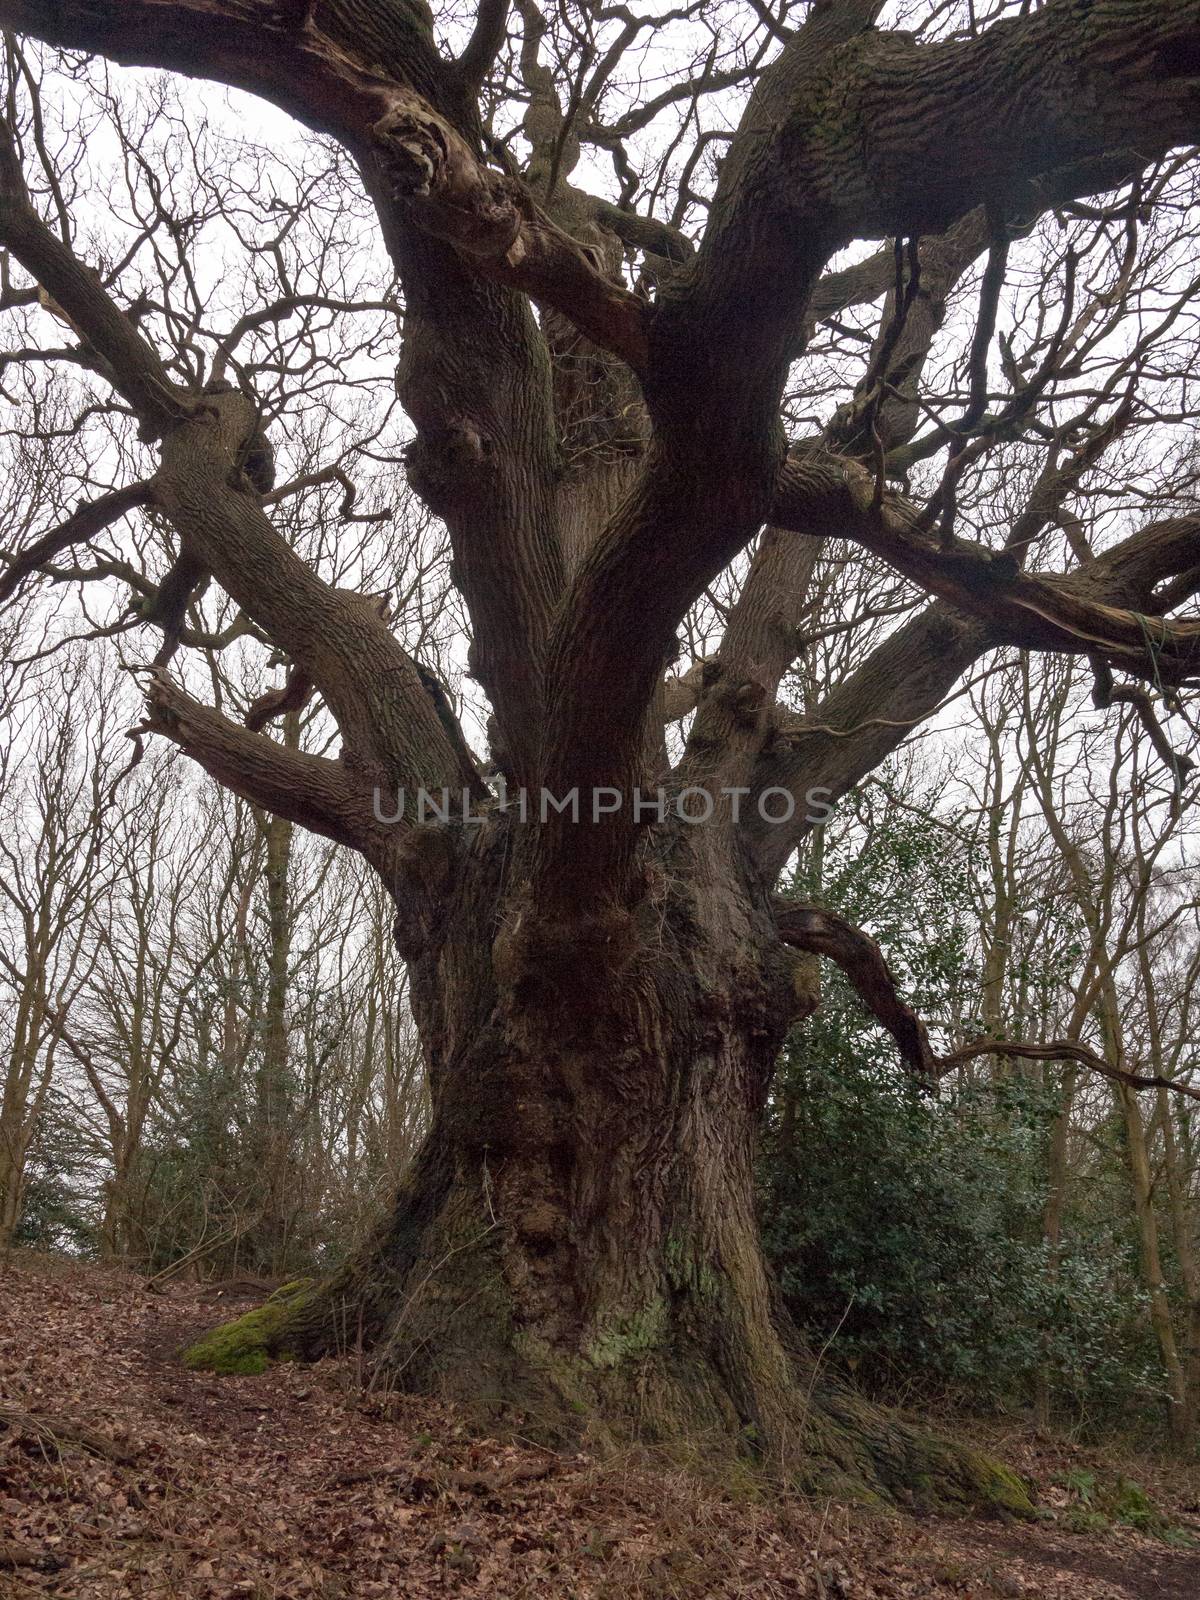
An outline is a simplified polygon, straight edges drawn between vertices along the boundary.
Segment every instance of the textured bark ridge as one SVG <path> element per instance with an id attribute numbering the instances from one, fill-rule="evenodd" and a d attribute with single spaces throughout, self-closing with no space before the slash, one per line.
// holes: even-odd
<path id="1" fill-rule="evenodd" d="M 513 842 L 499 819 L 471 847 L 464 889 L 434 949 L 414 963 L 414 989 L 428 1055 L 435 1114 L 428 1141 L 370 1242 L 325 1284 L 296 1286 L 186 1351 L 188 1365 L 237 1372 L 260 1370 L 269 1357 L 311 1357 L 363 1343 L 371 1348 L 375 1384 L 442 1394 L 498 1425 L 554 1443 L 706 1440 L 716 1449 L 747 1453 L 786 1475 L 849 1493 L 925 1504 L 1029 1510 L 1022 1485 L 995 1464 L 937 1441 L 826 1380 L 781 1311 L 758 1244 L 753 1177 L 756 1125 L 785 1029 L 815 1003 L 809 966 L 776 939 L 768 903 L 734 871 L 728 831 L 675 826 L 648 839 L 641 864 L 649 887 L 637 912 L 549 921 L 506 891 L 499 872 Z"/>

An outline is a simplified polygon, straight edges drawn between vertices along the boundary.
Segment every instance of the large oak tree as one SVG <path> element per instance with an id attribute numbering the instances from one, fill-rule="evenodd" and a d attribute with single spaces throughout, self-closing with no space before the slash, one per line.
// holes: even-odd
<path id="1" fill-rule="evenodd" d="M 393 1379 L 515 1412 L 551 1433 L 583 1426 L 663 1434 L 704 1427 L 889 1488 L 934 1474 L 949 1494 L 997 1491 L 989 1470 L 812 1381 L 810 1360 L 781 1315 L 757 1243 L 752 1186 L 756 1128 L 784 1034 L 817 1003 L 812 956 L 840 961 L 918 1073 L 940 1065 L 870 939 L 818 909 L 779 898 L 777 880 L 824 799 L 844 795 L 940 705 L 971 665 L 1000 646 L 1089 656 L 1099 704 L 1135 704 L 1171 758 L 1149 691 L 1169 700 L 1200 672 L 1198 517 L 1177 510 L 1093 549 L 1069 511 L 1086 475 L 1136 418 L 1142 367 L 1130 356 L 1067 414 L 1044 405 L 1084 338 L 1068 254 L 1062 306 L 1023 359 L 995 333 L 1009 247 L 1049 211 L 1134 231 L 1152 214 L 1164 156 L 1200 136 L 1200 0 L 1049 0 L 1039 7 L 924 8 L 920 34 L 880 29 L 878 0 L 684 7 L 655 19 L 626 7 L 481 0 L 476 19 L 439 28 L 420 0 L 0 0 L 0 23 L 54 46 L 215 80 L 261 96 L 340 145 L 355 162 L 404 294 L 399 391 L 412 426 L 406 479 L 447 528 L 472 634 L 470 668 L 491 708 L 489 762 L 474 757 L 439 683 L 388 624 L 386 608 L 323 581 L 272 522 L 256 396 L 245 384 L 188 382 L 30 194 L 15 129 L 0 148 L 0 246 L 39 287 L 158 455 L 153 476 L 88 502 L 10 557 L 3 596 L 140 507 L 173 530 L 175 564 L 140 596 L 140 620 L 163 631 L 145 721 L 240 796 L 362 853 L 392 894 L 433 1096 L 432 1128 L 385 1221 L 333 1280 L 273 1305 L 198 1350 L 197 1359 L 317 1353 L 363 1337 Z M 803 715 L 781 703 L 819 550 L 866 551 L 930 597 Z M 290 663 L 289 687 L 236 720 L 187 693 L 170 668 L 196 587 L 213 580 Z M 820 430 L 788 439 L 786 386 L 820 326 L 861 341 L 862 372 Z M 965 538 L 958 500 L 999 447 L 1032 440 L 1042 463 L 1003 528 Z M 683 619 L 731 564 L 740 575 L 716 650 L 673 673 Z M 610 95 L 623 58 L 669 22 L 702 30 L 699 53 L 664 52 L 648 90 Z M 950 399 L 928 400 L 922 377 L 958 289 L 976 284 Z M 330 760 L 271 737 L 272 720 L 316 693 L 337 725 L 341 752 Z M 634 171 L 633 143 L 670 112 L 674 209 Z M 477 820 L 420 818 L 410 800 L 419 790 L 467 792 Z M 632 803 L 659 790 L 714 813 L 704 824 Z M 601 152 L 616 174 L 605 195 L 580 185 Z M 701 114 L 719 96 L 741 117 L 726 134 Z M 845 320 L 871 304 L 882 308 L 869 336 Z M 1045 564 L 1065 529 L 1074 564 Z M 580 792 L 580 812 L 538 804 Z"/>

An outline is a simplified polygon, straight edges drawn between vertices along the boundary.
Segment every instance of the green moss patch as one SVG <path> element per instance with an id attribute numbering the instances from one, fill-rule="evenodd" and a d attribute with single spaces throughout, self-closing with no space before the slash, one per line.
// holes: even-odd
<path id="1" fill-rule="evenodd" d="M 664 1300 L 656 1299 L 639 1312 L 597 1335 L 586 1350 L 586 1358 L 594 1366 L 600 1368 L 616 1368 L 628 1360 L 645 1355 L 663 1342 L 667 1335 L 669 1323 L 669 1310 Z"/>
<path id="2" fill-rule="evenodd" d="M 287 1359 L 286 1326 L 289 1318 L 310 1296 L 310 1280 L 300 1279 L 275 1291 L 264 1305 L 210 1331 L 182 1352 L 183 1365 L 192 1370 L 204 1370 L 226 1375 L 256 1375 L 264 1372 L 273 1359 Z"/>
<path id="3" fill-rule="evenodd" d="M 1080 1469 L 1065 1473 L 1054 1480 L 1057 1485 L 1070 1491 L 1073 1501 L 1062 1514 L 1061 1521 L 1073 1532 L 1087 1533 L 1102 1532 L 1114 1525 L 1123 1525 L 1171 1542 L 1187 1541 L 1187 1532 L 1175 1527 L 1170 1520 L 1154 1503 L 1141 1485 L 1119 1474 L 1109 1479 L 1092 1470 Z"/>
<path id="4" fill-rule="evenodd" d="M 1028 1518 L 1034 1513 L 1028 1486 L 1018 1473 L 989 1456 L 971 1451 L 968 1456 L 971 1473 L 985 1508 L 998 1515 Z"/>

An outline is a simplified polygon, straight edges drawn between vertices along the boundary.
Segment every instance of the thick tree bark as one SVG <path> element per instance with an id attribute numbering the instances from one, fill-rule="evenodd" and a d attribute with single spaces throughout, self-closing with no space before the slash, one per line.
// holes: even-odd
<path id="1" fill-rule="evenodd" d="M 374 1350 L 374 1382 L 436 1393 L 547 1441 L 676 1440 L 699 1433 L 841 1489 L 940 1503 L 1025 1507 L 1020 1484 L 986 1460 L 944 1446 L 821 1378 L 777 1300 L 758 1242 L 753 1173 L 758 1120 L 785 1030 L 814 1006 L 810 966 L 779 942 L 768 896 L 744 873 L 730 830 L 668 823 L 645 837 L 640 863 L 650 888 L 636 915 L 547 921 L 520 893 L 521 874 L 504 868 L 521 851 L 512 820 L 492 815 L 465 848 L 458 888 L 436 941 L 413 959 L 413 1001 L 426 1052 L 433 1105 L 432 1128 L 392 1207 L 368 1242 L 329 1282 L 297 1291 L 204 1338 L 186 1354 L 191 1365 L 255 1371 L 267 1355 L 310 1357 L 363 1343 Z"/>

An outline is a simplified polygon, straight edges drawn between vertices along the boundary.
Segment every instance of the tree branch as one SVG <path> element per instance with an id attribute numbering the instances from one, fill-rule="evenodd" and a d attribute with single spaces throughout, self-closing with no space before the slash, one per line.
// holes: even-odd
<path id="1" fill-rule="evenodd" d="M 81 502 L 72 515 L 57 527 L 9 557 L 7 568 L 0 577 L 0 603 L 7 601 L 23 580 L 64 550 L 74 545 L 87 542 L 131 510 L 151 503 L 154 492 L 153 482 L 142 482 L 111 491 L 90 502 Z"/>
<path id="2" fill-rule="evenodd" d="M 128 400 L 151 437 L 185 414 L 185 400 L 170 381 L 159 358 L 128 317 L 119 311 L 96 275 L 45 225 L 30 203 L 11 130 L 0 118 L 0 245 L 4 245 L 39 284 L 68 312 L 74 325 L 101 359 L 107 379 Z"/>
<path id="3" fill-rule="evenodd" d="M 937 1059 L 938 1076 L 943 1075 L 959 1065 L 988 1053 L 1034 1060 L 1073 1061 L 1112 1081 L 1137 1090 L 1165 1089 L 1200 1101 L 1200 1089 L 1168 1077 L 1135 1073 L 1114 1065 L 1087 1047 L 1073 1041 L 1053 1040 L 1043 1044 L 1020 1043 L 1007 1040 L 979 1040 Z"/>
<path id="4" fill-rule="evenodd" d="M 813 11 L 755 88 L 724 167 L 705 244 L 705 299 L 754 305 L 760 318 L 784 315 L 807 300 L 816 270 L 831 252 L 855 238 L 937 233 L 982 202 L 1019 217 L 1113 185 L 1174 146 L 1192 142 L 1200 129 L 1200 82 L 1193 44 L 1200 21 L 1200 0 L 1110 0 L 1104 5 L 1052 0 L 1031 15 L 997 21 L 977 38 L 930 44 L 870 27 L 881 7 L 875 0 L 849 0 Z"/>
<path id="5" fill-rule="evenodd" d="M 588 250 L 548 218 L 519 179 L 487 168 L 477 151 L 476 118 L 458 74 L 412 35 L 392 38 L 380 54 L 371 30 L 359 28 L 359 6 L 345 38 L 331 35 L 336 9 L 322 6 L 319 22 L 282 18 L 277 7 L 233 0 L 0 0 L 0 23 L 66 47 L 94 50 L 127 64 L 152 65 L 226 82 L 272 100 L 317 130 L 340 139 L 362 162 L 373 194 L 389 196 L 409 222 L 455 247 L 479 274 L 563 312 L 590 338 L 641 371 L 647 359 L 647 308 L 643 301 L 604 275 Z"/>
<path id="6" fill-rule="evenodd" d="M 947 546 L 924 529 L 919 511 L 898 494 L 890 494 L 876 507 L 874 479 L 860 464 L 841 458 L 814 453 L 788 459 L 781 472 L 771 518 L 781 526 L 809 532 L 829 525 L 831 496 L 841 501 L 837 533 L 872 551 L 924 589 L 984 622 L 997 640 L 1036 650 L 1101 654 L 1115 666 L 1154 683 L 1179 683 L 1200 672 L 1200 621 L 1173 620 L 1119 604 L 1132 573 L 1128 540 L 1081 571 L 1065 576 L 1023 571 L 1011 549 L 1000 552 L 954 540 Z M 1172 519 L 1134 537 L 1143 570 L 1157 549 L 1159 579 L 1171 574 L 1173 561 L 1190 557 L 1200 530 L 1199 518 Z"/>
<path id="7" fill-rule="evenodd" d="M 782 723 L 766 744 L 754 770 L 747 826 L 748 846 L 767 881 L 776 879 L 797 843 L 810 829 L 816 815 L 849 791 L 910 736 L 935 711 L 972 663 L 996 643 L 984 625 L 935 601 L 888 636 L 845 681 L 829 692 L 809 716 L 796 716 Z M 785 790 L 792 798 L 793 816 L 788 823 L 765 823 L 759 813 L 755 798 L 769 788 Z"/>
<path id="8" fill-rule="evenodd" d="M 358 160 L 405 290 L 405 335 L 398 385 L 418 433 L 408 457 L 410 481 L 450 527 L 456 571 L 475 629 L 474 669 L 494 705 L 506 746 L 523 775 L 532 779 L 544 711 L 543 680 L 547 639 L 563 581 L 555 510 L 559 464 L 544 340 L 519 289 L 554 305 L 596 341 L 638 365 L 645 355 L 646 305 L 600 271 L 588 250 L 543 216 L 519 182 L 484 165 L 478 115 L 452 65 L 439 58 L 419 6 L 336 5 L 276 7 L 240 0 L 0 0 L 0 21 L 67 48 L 97 50 L 118 60 L 206 76 L 269 98 L 312 127 L 340 139 Z"/>
<path id="9" fill-rule="evenodd" d="M 1093 695 L 1093 704 L 1099 709 L 1107 709 L 1115 704 L 1127 704 L 1133 707 L 1135 714 L 1160 760 L 1181 788 L 1196 766 L 1196 762 L 1186 754 L 1173 748 L 1157 716 L 1154 704 L 1148 692 L 1137 685 L 1113 686 L 1111 675 L 1104 663 L 1104 670 L 1097 673 Z"/>
<path id="10" fill-rule="evenodd" d="M 776 899 L 775 916 L 781 939 L 792 947 L 830 959 L 842 968 L 865 1006 L 893 1036 L 908 1067 L 924 1080 L 936 1080 L 939 1067 L 922 1020 L 899 996 L 894 979 L 877 943 L 862 931 L 834 913 L 812 906 Z"/>
<path id="11" fill-rule="evenodd" d="M 152 671 L 147 692 L 147 715 L 134 734 L 156 733 L 171 740 L 221 784 L 253 803 L 335 841 L 368 853 L 379 848 L 378 831 L 368 799 L 353 787 L 340 763 L 290 750 L 265 736 L 248 732 L 214 710 L 192 699 L 160 669 Z"/>
<path id="12" fill-rule="evenodd" d="M 488 75 L 505 40 L 508 11 L 508 0 L 480 0 L 475 25 L 468 43 L 457 61 L 457 69 L 464 84 L 470 91 L 478 91 Z"/>
<path id="13" fill-rule="evenodd" d="M 591 252 L 556 225 L 518 180 L 485 167 L 460 133 L 416 96 L 394 88 L 387 92 L 383 114 L 370 125 L 370 137 L 392 195 L 425 231 L 455 246 L 487 277 L 528 294 L 535 301 L 560 311 L 594 342 L 622 357 L 637 373 L 645 370 L 648 359 L 648 309 L 642 301 L 603 273 Z"/>
<path id="14" fill-rule="evenodd" d="M 781 939 L 790 946 L 834 961 L 844 972 L 867 1009 L 892 1035 L 907 1067 L 928 1087 L 959 1065 L 988 1053 L 1029 1059 L 1074 1061 L 1111 1080 L 1139 1090 L 1164 1088 L 1200 1101 L 1200 1089 L 1162 1076 L 1137 1074 L 1115 1066 L 1082 1044 L 1056 1039 L 1044 1044 L 1026 1044 L 1003 1040 L 980 1040 L 941 1057 L 933 1052 L 924 1022 L 901 997 L 878 944 L 865 933 L 831 912 L 777 897 L 773 907 Z"/>

